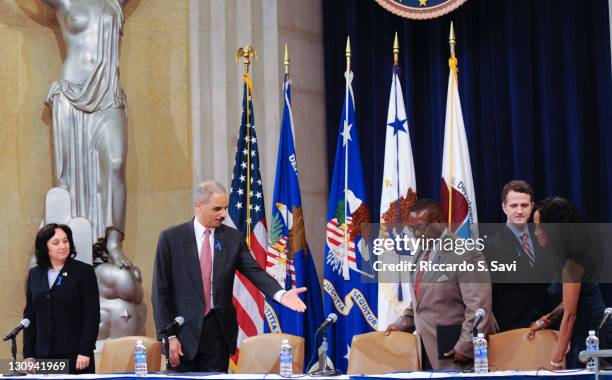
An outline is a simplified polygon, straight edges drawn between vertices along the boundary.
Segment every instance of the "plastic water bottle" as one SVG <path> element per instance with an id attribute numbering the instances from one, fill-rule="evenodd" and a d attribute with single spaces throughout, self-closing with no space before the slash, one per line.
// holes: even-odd
<path id="1" fill-rule="evenodd" d="M 474 373 L 481 374 L 488 373 L 488 345 L 483 333 L 479 333 L 473 344 L 474 348 Z"/>
<path id="2" fill-rule="evenodd" d="M 594 351 L 599 350 L 599 340 L 595 334 L 595 331 L 591 330 L 590 329 L 589 334 L 589 335 L 586 339 L 586 350 L 589 351 Z M 588 371 L 595 372 L 596 370 L 596 364 L 595 359 L 590 359 L 586 366 L 586 367 Z"/>
<path id="3" fill-rule="evenodd" d="M 288 339 L 283 339 L 280 349 L 280 376 L 287 377 L 292 377 L 292 349 L 289 343 Z"/>
<path id="4" fill-rule="evenodd" d="M 146 348 L 143 344 L 142 340 L 138 340 L 136 346 L 134 353 L 135 375 L 138 376 L 147 376 L 147 352 Z"/>

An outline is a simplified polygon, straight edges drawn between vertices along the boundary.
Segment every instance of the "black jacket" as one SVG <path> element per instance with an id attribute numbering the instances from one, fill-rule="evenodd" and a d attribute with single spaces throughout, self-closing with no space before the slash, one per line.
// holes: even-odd
<path id="1" fill-rule="evenodd" d="M 52 287 L 49 288 L 46 268 L 36 266 L 30 269 L 27 282 L 26 301 L 23 317 L 29 319 L 31 323 L 29 327 L 24 330 L 23 354 L 25 358 L 29 357 L 42 358 L 52 356 L 66 356 L 78 354 L 88 356 L 93 360 L 93 352 L 98 333 L 100 318 L 100 312 L 99 293 L 95 273 L 93 267 L 69 257 Z"/>
<path id="2" fill-rule="evenodd" d="M 526 327 L 556 306 L 561 299 L 548 293 L 547 289 L 556 269 L 556 265 L 551 257 L 542 252 L 532 231 L 530 233 L 535 255 L 535 268 L 532 268 L 525 254 L 519 256 L 516 250 L 522 250 L 520 243 L 514 234 L 507 226 L 503 226 L 499 232 L 486 242 L 486 257 L 490 267 L 493 261 L 506 264 L 511 264 L 516 261 L 516 271 L 502 272 L 491 272 L 493 303 L 493 312 L 502 331 Z"/>
<path id="3" fill-rule="evenodd" d="M 202 279 L 193 223 L 194 220 L 169 228 L 161 232 L 158 243 L 153 274 L 152 301 L 155 323 L 158 332 L 165 326 L 172 322 L 175 317 L 183 315 L 185 322 L 176 333 L 181 343 L 185 360 L 193 359 L 197 351 L 203 324 L 204 299 Z M 233 286 L 237 269 L 266 295 L 272 299 L 275 292 L 282 289 L 276 280 L 266 273 L 253 258 L 241 233 L 236 229 L 226 226 L 219 226 L 214 233 L 214 255 L 212 279 L 214 310 L 223 331 L 224 338 L 231 352 L 235 352 L 238 329 L 236 311 L 232 302 Z"/>

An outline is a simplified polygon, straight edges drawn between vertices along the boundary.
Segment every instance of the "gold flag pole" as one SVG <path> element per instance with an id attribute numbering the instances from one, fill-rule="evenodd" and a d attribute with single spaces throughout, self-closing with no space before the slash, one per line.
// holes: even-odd
<path id="1" fill-rule="evenodd" d="M 347 41 L 345 50 L 346 64 L 346 71 L 348 72 L 350 71 L 351 61 L 351 54 L 350 36 L 347 36 Z"/>
<path id="2" fill-rule="evenodd" d="M 396 30 L 395 34 L 393 46 L 393 59 L 394 65 L 398 65 L 399 63 L 399 47 L 398 34 Z"/>
<path id="3" fill-rule="evenodd" d="M 454 114 L 455 110 L 454 101 L 454 90 L 457 84 L 457 66 L 458 62 L 455 53 L 455 48 L 456 42 L 453 22 L 451 20 L 449 39 L 450 50 L 449 67 L 451 71 L 452 78 L 450 95 L 451 97 L 450 136 L 449 142 L 450 154 L 449 181 L 448 188 L 449 195 L 448 204 L 448 227 L 452 232 L 452 201 L 453 179 L 453 132 L 455 119 Z"/>
<path id="4" fill-rule="evenodd" d="M 238 49 L 236 57 L 236 62 L 238 62 L 241 57 L 243 59 L 244 69 L 243 80 L 246 85 L 246 110 L 245 114 L 246 134 L 247 166 L 247 174 L 246 179 L 247 183 L 246 196 L 246 210 L 247 214 L 246 227 L 246 242 L 250 249 L 251 241 L 251 219 L 250 212 L 251 208 L 250 189 L 251 178 L 250 167 L 250 159 L 251 155 L 250 146 L 250 130 L 251 126 L 250 121 L 250 103 L 252 87 L 252 82 L 249 75 L 249 66 L 251 62 L 250 56 L 251 57 L 257 58 L 255 50 L 250 45 L 246 45 Z"/>
<path id="5" fill-rule="evenodd" d="M 288 80 L 289 75 L 290 63 L 290 58 L 289 56 L 287 43 L 285 43 L 284 52 L 284 64 L 285 74 Z"/>

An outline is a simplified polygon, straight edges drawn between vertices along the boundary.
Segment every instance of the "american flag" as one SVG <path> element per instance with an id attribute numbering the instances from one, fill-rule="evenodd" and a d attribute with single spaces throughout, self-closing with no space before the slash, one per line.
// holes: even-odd
<path id="1" fill-rule="evenodd" d="M 249 244 L 251 253 L 263 269 L 265 270 L 267 245 L 267 232 L 262 182 L 260 173 L 258 147 L 255 130 L 250 81 L 247 76 L 244 86 L 243 107 L 240 129 L 238 137 L 228 210 L 229 217 L 227 223 L 241 231 Z M 233 303 L 236 310 L 239 329 L 237 344 L 239 345 L 244 338 L 262 333 L 263 329 L 263 318 L 264 296 L 243 274 L 237 272 L 234 284 L 233 295 Z M 236 354 L 232 356 L 230 365 L 235 368 L 239 353 L 237 349 Z M 248 103 L 249 117 L 248 126 L 246 120 Z"/>

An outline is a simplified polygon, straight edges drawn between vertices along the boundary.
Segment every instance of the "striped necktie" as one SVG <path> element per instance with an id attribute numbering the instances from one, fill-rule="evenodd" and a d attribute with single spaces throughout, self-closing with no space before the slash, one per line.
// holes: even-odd
<path id="1" fill-rule="evenodd" d="M 520 236 L 521 245 L 524 253 L 525 253 L 529 260 L 531 267 L 533 268 L 535 264 L 535 256 L 533 251 L 529 243 L 529 236 L 527 232 L 523 232 Z"/>

